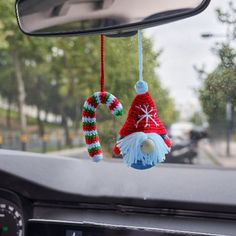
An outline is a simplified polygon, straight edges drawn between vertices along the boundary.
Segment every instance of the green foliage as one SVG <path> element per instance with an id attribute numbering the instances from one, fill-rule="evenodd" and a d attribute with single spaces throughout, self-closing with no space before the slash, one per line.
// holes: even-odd
<path id="1" fill-rule="evenodd" d="M 236 105 L 236 51 L 232 46 L 231 41 L 236 39 L 235 35 L 236 23 L 236 16 L 235 18 L 236 9 L 231 1 L 229 4 L 229 9 L 226 13 L 219 9 L 217 9 L 217 15 L 220 22 L 227 25 L 228 29 L 228 33 L 226 36 L 226 42 L 222 43 L 218 43 L 213 50 L 220 62 L 216 68 L 210 73 L 205 73 L 199 70 L 199 74 L 204 77 L 203 86 L 200 90 L 200 98 L 204 112 L 207 114 L 208 118 L 212 131 L 219 130 L 225 126 L 225 115 L 226 103 L 229 102 L 232 104 L 232 113 Z"/>
<path id="2" fill-rule="evenodd" d="M 203 124 L 203 114 L 200 112 L 195 112 L 192 116 L 190 120 L 191 122 L 197 126 L 202 126 Z"/>
<path id="3" fill-rule="evenodd" d="M 211 73 L 207 75 L 206 79 L 205 79 L 203 88 L 200 91 L 200 98 L 204 112 L 208 115 L 209 121 L 212 128 L 213 129 L 217 127 L 218 129 L 224 127 L 225 119 L 225 108 L 227 102 L 231 102 L 234 108 L 236 105 L 236 67 L 227 68 L 220 65 L 217 69 Z"/>
<path id="4" fill-rule="evenodd" d="M 36 106 L 39 111 L 46 111 L 62 117 L 62 123 L 66 131 L 70 120 L 75 128 L 82 127 L 80 123 L 82 106 L 86 98 L 93 93 L 100 90 L 99 80 L 100 78 L 100 36 L 57 38 L 30 38 L 23 35 L 17 28 L 14 12 L 13 0 L 9 0 L 0 2 L 0 9 L 1 13 L 0 20 L 0 67 L 1 71 L 0 78 L 1 85 L 0 94 L 3 97 L 13 96 L 13 102 L 17 104 L 17 85 L 14 81 L 16 72 L 14 67 L 13 52 L 17 52 L 19 56 L 26 94 L 25 102 L 27 105 Z M 127 38 L 106 38 L 105 51 L 105 71 L 106 81 L 105 86 L 106 90 L 117 96 L 124 106 L 126 112 L 121 119 L 114 118 L 106 108 L 102 107 L 98 111 L 97 117 L 100 134 L 104 141 L 102 142 L 107 150 L 112 145 L 121 125 L 125 119 L 130 105 L 135 95 L 134 86 L 138 78 L 138 63 L 137 36 Z M 169 96 L 168 91 L 162 88 L 160 81 L 155 71 L 155 69 L 159 66 L 158 61 L 160 53 L 154 51 L 151 40 L 144 37 L 144 79 L 148 82 L 151 93 L 156 103 L 161 119 L 168 125 L 172 123 L 176 118 L 177 114 L 175 110 L 173 101 Z"/>

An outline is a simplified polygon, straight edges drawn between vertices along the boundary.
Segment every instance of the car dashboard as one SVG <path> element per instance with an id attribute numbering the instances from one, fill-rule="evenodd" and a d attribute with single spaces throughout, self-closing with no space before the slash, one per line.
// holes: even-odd
<path id="1" fill-rule="evenodd" d="M 147 171 L 139 171 L 127 168 L 122 162 L 112 161 L 105 161 L 99 164 L 94 163 L 87 160 L 11 151 L 0 150 L 0 235 L 39 236 L 55 235 L 68 236 L 132 235 L 136 236 L 147 235 L 153 236 L 172 235 L 236 235 L 236 185 L 232 184 L 236 176 L 236 172 L 232 170 L 165 164 Z"/>

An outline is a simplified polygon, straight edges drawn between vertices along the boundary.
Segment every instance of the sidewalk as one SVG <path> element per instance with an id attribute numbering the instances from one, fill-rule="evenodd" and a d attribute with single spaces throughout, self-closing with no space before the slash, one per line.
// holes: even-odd
<path id="1" fill-rule="evenodd" d="M 231 152 L 231 153 L 230 157 L 227 157 L 226 154 L 226 143 L 223 141 L 209 141 L 207 138 L 206 140 L 202 140 L 199 144 L 199 148 L 201 148 L 212 160 L 216 165 L 229 168 L 236 168 L 236 141 L 232 141 L 230 146 Z"/>

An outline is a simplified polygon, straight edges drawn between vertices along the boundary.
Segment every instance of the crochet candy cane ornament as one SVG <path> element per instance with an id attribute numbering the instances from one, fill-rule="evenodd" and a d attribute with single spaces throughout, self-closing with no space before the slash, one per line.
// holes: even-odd
<path id="1" fill-rule="evenodd" d="M 163 124 L 160 120 L 158 116 L 155 104 L 148 91 L 148 85 L 143 79 L 142 73 L 143 69 L 142 54 L 142 36 L 140 31 L 138 31 L 139 57 L 139 80 L 136 84 L 135 89 L 137 94 L 133 101 L 129 111 L 128 116 L 119 133 L 119 138 L 114 148 L 114 154 L 118 156 L 122 155 L 126 164 L 130 167 L 137 169 L 148 169 L 165 160 L 165 155 L 170 151 L 171 143 L 169 138 L 167 134 L 167 131 Z"/>
<path id="2" fill-rule="evenodd" d="M 97 107 L 101 104 L 105 104 L 113 115 L 117 116 L 121 116 L 123 113 L 123 108 L 121 104 L 117 98 L 113 95 L 109 93 L 104 90 L 104 35 L 101 35 L 101 88 L 100 92 L 96 92 L 85 101 L 83 108 L 82 117 L 83 129 L 88 152 L 93 161 L 98 162 L 103 158 L 102 151 L 96 125 L 96 111 Z"/>

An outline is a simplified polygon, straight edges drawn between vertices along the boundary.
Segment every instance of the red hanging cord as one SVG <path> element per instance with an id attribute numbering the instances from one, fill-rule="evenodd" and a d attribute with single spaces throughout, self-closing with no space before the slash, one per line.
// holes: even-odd
<path id="1" fill-rule="evenodd" d="M 101 37 L 101 82 L 100 80 L 101 84 L 101 92 L 104 92 L 104 82 L 105 78 L 104 67 L 104 53 L 105 55 L 104 50 L 104 43 L 105 39 L 104 38 L 104 34 L 102 34 Z"/>

